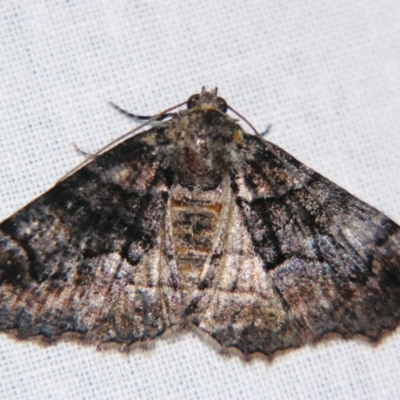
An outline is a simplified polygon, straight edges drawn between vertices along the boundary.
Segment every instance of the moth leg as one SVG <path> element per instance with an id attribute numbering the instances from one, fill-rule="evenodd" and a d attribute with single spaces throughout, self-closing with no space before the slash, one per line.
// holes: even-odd
<path id="1" fill-rule="evenodd" d="M 268 124 L 266 128 L 261 132 L 260 133 L 260 134 L 263 138 L 268 135 L 271 131 L 272 127 L 272 124 Z"/>
<path id="2" fill-rule="evenodd" d="M 80 156 L 84 157 L 88 159 L 89 158 L 93 158 L 94 156 L 94 154 L 86 152 L 82 150 L 77 146 L 76 142 L 72 142 L 71 144 L 73 148 L 74 151 Z"/>
<path id="3" fill-rule="evenodd" d="M 127 111 L 121 108 L 117 105 L 111 102 L 107 103 L 122 114 L 128 117 L 138 121 L 147 121 L 153 118 L 153 116 L 146 116 L 134 114 Z M 177 115 L 174 113 L 165 113 L 158 117 L 155 121 L 161 121 L 167 118 L 174 117 L 172 116 Z"/>

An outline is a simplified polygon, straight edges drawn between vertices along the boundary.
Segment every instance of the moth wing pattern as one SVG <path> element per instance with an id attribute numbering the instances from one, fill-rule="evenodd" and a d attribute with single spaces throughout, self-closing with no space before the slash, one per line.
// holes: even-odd
<path id="1" fill-rule="evenodd" d="M 228 106 L 215 92 L 203 91 L 187 100 L 188 110 L 167 115 L 170 119 L 147 131 L 140 133 L 102 154 L 0 224 L 0 330 L 25 338 L 39 335 L 55 342 L 63 334 L 71 331 L 89 343 L 115 342 L 124 346 L 153 340 L 174 326 L 193 326 L 211 336 L 224 348 L 236 348 L 246 355 L 260 353 L 270 356 L 278 351 L 318 341 L 328 333 L 337 333 L 347 338 L 360 334 L 377 341 L 385 330 L 394 330 L 400 323 L 400 227 L 379 212 L 304 165 L 274 144 L 244 132 L 238 123 L 226 114 Z"/>
<path id="2" fill-rule="evenodd" d="M 126 344 L 151 339 L 163 333 L 166 327 L 159 291 L 158 280 L 159 237 L 160 225 L 164 217 L 168 193 L 158 171 L 160 164 L 159 149 L 154 141 L 155 133 L 151 130 L 123 143 L 95 160 L 16 213 L 0 225 L 0 250 L 1 258 L 0 281 L 0 329 L 13 332 L 20 338 L 41 335 L 51 341 L 64 332 L 76 332 L 87 341 L 98 343 L 113 341 Z"/>
<path id="3" fill-rule="evenodd" d="M 319 341 L 326 333 L 337 333 L 347 338 L 360 334 L 377 341 L 384 330 L 393 330 L 399 325 L 400 316 L 400 227 L 384 215 L 304 165 L 274 144 L 252 137 L 247 137 L 247 142 L 241 153 L 243 158 L 240 168 L 235 171 L 233 185 L 237 216 L 232 235 L 241 235 L 242 239 L 236 242 L 235 253 L 245 255 L 234 278 L 222 280 L 214 302 L 200 326 L 225 347 L 236 347 L 245 354 L 259 352 L 270 356 L 277 351 Z"/>

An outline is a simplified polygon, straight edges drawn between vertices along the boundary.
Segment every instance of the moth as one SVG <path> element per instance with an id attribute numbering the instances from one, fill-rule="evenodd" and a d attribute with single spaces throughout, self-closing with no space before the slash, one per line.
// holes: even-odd
<path id="1" fill-rule="evenodd" d="M 317 342 L 330 332 L 347 338 L 360 334 L 376 342 L 384 331 L 396 329 L 400 319 L 400 227 L 387 217 L 304 165 L 286 152 L 258 135 L 247 133 L 226 111 L 231 107 L 214 91 L 204 89 L 185 101 L 187 109 L 171 113 L 167 111 L 151 119 L 156 125 L 96 154 L 48 191 L 0 224 L 0 330 L 20 339 L 38 336 L 50 342 L 56 341 L 68 332 L 78 339 L 98 345 L 112 342 L 126 349 L 131 345 L 149 343 L 169 330 L 191 327 L 211 337 L 225 349 L 235 348 L 247 356 L 257 352 L 271 357 L 275 352 Z"/>

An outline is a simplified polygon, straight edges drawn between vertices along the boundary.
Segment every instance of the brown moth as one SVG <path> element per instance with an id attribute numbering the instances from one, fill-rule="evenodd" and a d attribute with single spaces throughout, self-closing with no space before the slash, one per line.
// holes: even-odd
<path id="1" fill-rule="evenodd" d="M 246 133 L 236 121 L 226 114 L 228 105 L 216 92 L 203 90 L 185 102 L 189 109 L 158 116 L 159 124 L 95 156 L 48 191 L 0 224 L 0 330 L 21 338 L 39 336 L 54 342 L 68 331 L 85 341 L 97 344 L 114 342 L 126 347 L 135 343 L 147 343 L 174 327 L 194 327 L 212 337 L 224 348 L 236 348 L 246 355 L 261 353 L 268 356 L 278 351 L 318 341 L 327 333 L 337 333 L 347 338 L 360 334 L 377 341 L 385 330 L 394 330 L 400 323 L 400 227 L 387 217 L 304 165 L 283 150 L 259 136 Z"/>

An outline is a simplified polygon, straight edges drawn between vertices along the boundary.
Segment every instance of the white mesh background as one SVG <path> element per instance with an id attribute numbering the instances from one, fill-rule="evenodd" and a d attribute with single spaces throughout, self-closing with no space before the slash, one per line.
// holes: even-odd
<path id="1" fill-rule="evenodd" d="M 270 122 L 274 126 L 268 138 L 302 161 L 400 223 L 400 4 L 398 0 L 246 1 L 233 0 L 175 1 L 33 1 L 3 0 L 0 4 L 0 220 L 6 217 L 43 192 L 81 160 L 70 145 L 74 140 L 82 150 L 92 152 L 132 127 L 132 123 L 106 105 L 109 99 L 134 112 L 152 114 L 185 99 L 205 85 L 209 88 L 218 86 L 222 96 L 262 131 Z M 45 348 L 29 342 L 16 342 L 0 334 L 0 398 L 5 399 L 314 399 L 392 399 L 400 397 L 400 331 L 391 335 L 376 347 L 359 340 L 333 340 L 282 355 L 271 364 L 262 360 L 246 363 L 235 357 L 223 358 L 211 347 L 190 333 L 168 341 L 159 341 L 154 351 L 124 355 L 115 352 L 98 352 L 94 348 L 65 343 Z"/>

